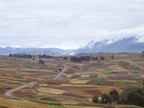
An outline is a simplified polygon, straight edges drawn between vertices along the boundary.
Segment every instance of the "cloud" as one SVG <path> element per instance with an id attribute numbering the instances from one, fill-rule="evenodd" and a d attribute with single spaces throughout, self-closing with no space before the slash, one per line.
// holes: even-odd
<path id="1" fill-rule="evenodd" d="M 0 3 L 0 46 L 10 46 L 33 47 L 58 47 L 67 49 L 72 48 L 77 48 L 83 46 L 88 42 L 92 40 L 99 40 L 111 38 L 122 37 L 133 35 L 139 35 L 144 36 L 144 20 L 143 22 L 144 16 L 144 0 L 124 0 L 126 1 L 118 0 L 71 0 L 27 0 L 29 1 L 21 0 L 1 0 Z"/>

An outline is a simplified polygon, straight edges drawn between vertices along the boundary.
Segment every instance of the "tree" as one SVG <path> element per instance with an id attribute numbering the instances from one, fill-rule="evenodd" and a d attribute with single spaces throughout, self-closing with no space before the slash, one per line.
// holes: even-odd
<path id="1" fill-rule="evenodd" d="M 14 55 L 10 54 L 9 53 L 9 57 L 12 57 Z"/>
<path id="2" fill-rule="evenodd" d="M 120 95 L 119 104 L 127 104 L 128 102 L 127 101 L 127 97 L 128 93 L 123 93 Z"/>
<path id="3" fill-rule="evenodd" d="M 99 101 L 97 96 L 94 96 L 92 100 L 94 104 L 95 103 L 98 103 Z"/>
<path id="4" fill-rule="evenodd" d="M 39 60 L 39 64 L 45 64 L 43 60 Z"/>
<path id="5" fill-rule="evenodd" d="M 62 68 L 59 68 L 59 72 L 63 71 L 62 70 Z"/>
<path id="6" fill-rule="evenodd" d="M 127 99 L 129 104 L 139 105 L 140 106 L 144 106 L 143 100 L 144 98 L 141 94 L 135 92 L 131 92 L 128 96 Z"/>
<path id="7" fill-rule="evenodd" d="M 103 94 L 102 97 L 101 102 L 104 104 L 111 104 L 112 102 L 111 96 L 107 94 Z"/>
<path id="8" fill-rule="evenodd" d="M 111 59 L 114 59 L 114 55 L 113 56 L 112 54 Z"/>
<path id="9" fill-rule="evenodd" d="M 140 55 L 141 58 L 144 58 L 144 51 L 142 51 L 142 53 Z"/>
<path id="10" fill-rule="evenodd" d="M 117 90 L 114 89 L 110 91 L 109 94 L 111 97 L 113 102 L 118 102 L 119 100 L 119 94 Z"/>
<path id="11" fill-rule="evenodd" d="M 141 106 L 144 106 L 144 89 L 142 88 L 143 89 L 138 89 L 131 91 L 128 95 L 127 99 L 128 103 Z"/>
<path id="12" fill-rule="evenodd" d="M 126 90 L 121 94 L 120 99 L 120 103 L 125 104 L 131 104 L 140 106 L 144 107 L 144 88 L 136 88 L 134 89 L 130 89 Z"/>
<path id="13" fill-rule="evenodd" d="M 105 57 L 101 56 L 100 55 L 100 60 L 105 60 Z"/>
<path id="14" fill-rule="evenodd" d="M 27 58 L 31 59 L 32 57 L 33 56 L 29 54 L 28 53 Z"/>

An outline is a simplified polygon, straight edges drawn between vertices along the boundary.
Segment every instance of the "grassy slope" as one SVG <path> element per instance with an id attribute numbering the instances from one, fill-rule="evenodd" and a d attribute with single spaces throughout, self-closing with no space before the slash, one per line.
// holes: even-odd
<path id="1" fill-rule="evenodd" d="M 14 100 L 8 99 L 0 98 L 0 108 L 52 108 L 45 105 L 40 104 L 33 102 L 32 102 L 25 100 Z"/>

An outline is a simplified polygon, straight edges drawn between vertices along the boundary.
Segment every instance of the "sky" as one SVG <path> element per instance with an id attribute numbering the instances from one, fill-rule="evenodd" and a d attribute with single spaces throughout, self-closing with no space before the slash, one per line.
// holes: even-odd
<path id="1" fill-rule="evenodd" d="M 127 37 L 128 36 L 137 36 L 144 37 L 144 0 L 0 0 L 0 47 L 4 47 L 8 46 L 13 47 L 38 47 L 42 48 L 53 47 L 65 49 L 76 49 L 85 45 L 92 40 L 98 41 L 106 39 Z"/>

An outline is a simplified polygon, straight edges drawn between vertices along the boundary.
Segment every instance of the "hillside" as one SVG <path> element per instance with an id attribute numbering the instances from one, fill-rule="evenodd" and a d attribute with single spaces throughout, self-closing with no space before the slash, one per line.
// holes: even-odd
<path id="1" fill-rule="evenodd" d="M 135 37 L 130 37 L 128 38 L 123 38 L 118 40 L 116 39 L 109 40 L 105 40 L 97 42 L 93 41 L 89 42 L 85 47 L 81 48 L 78 49 L 70 53 L 73 53 L 71 54 L 85 53 L 89 53 L 104 52 L 140 52 L 144 50 L 144 42 L 138 41 L 141 40 Z"/>
<path id="2" fill-rule="evenodd" d="M 4 48 L 0 48 L 0 55 L 9 55 L 10 53 L 14 54 L 15 53 L 24 53 L 36 55 L 39 54 L 50 54 L 54 53 L 55 55 L 59 55 L 64 54 L 62 53 L 66 51 L 61 49 L 55 48 L 18 48 L 6 47 Z"/>
<path id="3" fill-rule="evenodd" d="M 0 98 L 0 108 L 52 108 L 52 107 L 40 104 L 26 100 L 14 100 L 8 99 Z"/>

